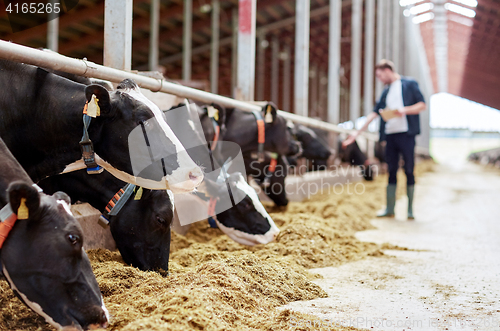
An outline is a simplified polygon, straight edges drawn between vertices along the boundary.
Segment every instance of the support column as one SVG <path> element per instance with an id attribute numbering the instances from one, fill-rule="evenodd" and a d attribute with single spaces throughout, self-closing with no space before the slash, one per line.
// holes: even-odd
<path id="1" fill-rule="evenodd" d="M 220 34 L 219 30 L 220 10 L 220 5 L 219 0 L 212 0 L 212 13 L 211 17 L 212 21 L 212 32 L 211 55 L 210 78 L 211 92 L 217 95 L 218 91 L 218 84 L 219 62 L 219 44 Z"/>
<path id="2" fill-rule="evenodd" d="M 351 27 L 352 31 L 351 36 L 351 62 L 350 85 L 350 104 L 349 119 L 354 121 L 360 116 L 360 106 L 361 74 L 361 50 L 362 28 L 362 0 L 352 0 L 352 16 Z"/>
<path id="3" fill-rule="evenodd" d="M 338 124 L 340 119 L 340 79 L 339 75 L 341 60 L 341 41 L 342 19 L 342 6 L 341 1 L 330 0 L 329 31 L 329 53 L 328 76 L 328 121 L 335 124 Z"/>
<path id="4" fill-rule="evenodd" d="M 385 25 L 384 38 L 385 43 L 384 58 L 387 59 L 391 60 L 392 54 L 391 42 L 392 40 L 392 11 L 393 7 L 391 4 L 391 0 L 385 0 L 384 4 L 385 20 Z"/>
<path id="5" fill-rule="evenodd" d="M 239 7 L 238 44 L 238 56 L 237 97 L 244 101 L 254 101 L 255 72 L 255 51 L 256 9 L 256 0 L 239 0 Z"/>
<path id="6" fill-rule="evenodd" d="M 318 101 L 319 103 L 318 97 L 319 93 L 318 92 L 318 75 L 319 77 L 318 71 L 318 67 L 315 63 L 310 66 L 310 92 L 309 96 L 310 100 L 309 101 L 309 116 L 313 117 L 317 117 L 318 115 Z"/>
<path id="7" fill-rule="evenodd" d="M 309 47 L 310 11 L 310 0 L 296 0 L 296 4 L 295 51 L 295 68 L 294 91 L 294 104 L 295 114 L 304 116 L 308 116 L 308 91 L 309 69 Z"/>
<path id="8" fill-rule="evenodd" d="M 238 9 L 233 7 L 232 14 L 232 46 L 231 51 L 232 49 L 231 57 L 232 55 L 231 64 L 231 92 L 234 99 L 236 97 L 237 77 L 238 64 L 237 66 L 238 59 L 238 55 L 237 51 L 238 45 Z"/>
<path id="9" fill-rule="evenodd" d="M 124 0 L 119 2 L 111 0 L 105 0 L 104 27 L 104 50 L 103 61 L 105 66 L 107 66 L 118 69 L 127 70 L 131 70 L 132 38 L 132 24 L 133 0 Z"/>
<path id="10" fill-rule="evenodd" d="M 445 0 L 436 0 L 434 3 L 434 14 L 435 14 L 433 22 L 434 36 L 434 45 L 438 88 L 438 92 L 447 92 L 448 88 L 448 43 L 447 20 L 447 15 L 445 7 L 444 9 Z"/>
<path id="11" fill-rule="evenodd" d="M 328 80 L 327 76 L 326 71 L 324 68 L 320 68 L 319 71 L 319 94 L 320 92 L 319 99 L 319 105 L 318 107 L 320 111 L 319 115 L 323 121 L 327 121 L 326 110 L 327 100 L 328 90 L 327 92 L 328 87 L 327 86 Z"/>
<path id="12" fill-rule="evenodd" d="M 385 0 L 377 0 L 377 19 L 376 54 L 376 61 L 378 62 L 384 58 L 385 42 L 384 38 L 385 38 Z M 383 87 L 382 83 L 376 79 L 376 96 L 377 100 L 380 97 Z"/>
<path id="13" fill-rule="evenodd" d="M 399 2 L 399 0 L 392 0 L 391 6 L 393 7 L 392 14 L 393 14 L 392 19 L 393 23 L 392 24 L 393 35 L 392 36 L 392 61 L 394 62 L 397 73 L 401 71 L 400 60 L 399 62 L 400 44 L 400 20 L 401 12 Z"/>
<path id="14" fill-rule="evenodd" d="M 291 98 L 290 90 L 291 92 L 291 51 L 289 45 L 285 45 L 284 49 L 284 53 L 283 76 L 283 88 L 282 99 L 283 99 L 282 106 L 282 110 L 290 112 L 291 108 L 290 102 Z"/>
<path id="15" fill-rule="evenodd" d="M 159 32 L 160 24 L 159 26 L 160 8 L 160 0 L 151 0 L 150 11 L 150 33 L 149 56 L 149 70 L 154 71 L 158 70 L 159 48 Z"/>
<path id="16" fill-rule="evenodd" d="M 184 81 L 187 81 L 191 80 L 191 72 L 192 50 L 192 0 L 184 0 L 184 9 L 183 32 L 183 69 L 182 76 Z"/>
<path id="17" fill-rule="evenodd" d="M 271 46 L 272 46 L 271 79 L 271 99 L 274 103 L 279 104 L 279 42 L 277 37 L 273 35 Z"/>
<path id="18" fill-rule="evenodd" d="M 256 96 L 256 100 L 260 101 L 264 100 L 265 84 L 266 71 L 265 62 L 265 53 L 268 46 L 268 42 L 266 38 L 265 34 L 260 34 L 257 39 L 257 73 Z"/>
<path id="19" fill-rule="evenodd" d="M 47 48 L 55 52 L 58 52 L 58 48 L 59 28 L 59 16 L 53 12 L 52 12 L 48 14 L 48 20 L 49 18 L 47 29 Z M 53 5 L 56 1 L 52 0 L 51 2 Z"/>
<path id="20" fill-rule="evenodd" d="M 374 38 L 375 16 L 375 0 L 366 0 L 365 14 L 366 18 L 365 22 L 365 38 L 364 71 L 364 114 L 365 116 L 371 113 L 373 105 L 374 72 Z"/>

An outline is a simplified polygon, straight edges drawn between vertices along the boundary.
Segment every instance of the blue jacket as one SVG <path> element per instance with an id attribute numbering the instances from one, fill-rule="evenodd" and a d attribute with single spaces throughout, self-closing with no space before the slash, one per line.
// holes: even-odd
<path id="1" fill-rule="evenodd" d="M 402 86 L 402 90 L 403 100 L 404 106 L 410 106 L 415 104 L 421 101 L 425 102 L 424 98 L 418 86 L 418 83 L 414 79 L 407 77 L 401 77 Z M 420 127 L 419 114 L 413 115 L 406 115 L 407 120 L 408 124 L 408 129 L 407 134 L 414 136 L 420 134 Z M 379 114 L 379 109 L 386 109 L 386 98 L 389 90 L 389 86 L 386 86 L 382 93 L 380 98 L 373 111 Z M 386 136 L 385 131 L 385 122 L 381 117 L 380 126 L 380 141 L 384 141 Z"/>

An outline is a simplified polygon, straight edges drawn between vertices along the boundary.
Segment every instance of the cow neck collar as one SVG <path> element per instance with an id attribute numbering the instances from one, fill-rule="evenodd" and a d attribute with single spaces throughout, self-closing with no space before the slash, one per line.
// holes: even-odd
<path id="1" fill-rule="evenodd" d="M 256 119 L 257 126 L 258 132 L 258 145 L 257 158 L 259 162 L 264 162 L 265 158 L 264 150 L 265 138 L 265 123 L 263 118 L 261 112 L 257 111 L 252 111 L 252 113 Z"/>
<path id="2" fill-rule="evenodd" d="M 103 168 L 97 164 L 96 160 L 95 155 L 93 144 L 89 136 L 88 129 L 90 125 L 92 117 L 87 114 L 88 101 L 87 100 L 83 110 L 83 135 L 81 140 L 79 144 L 81 149 L 83 159 L 85 164 L 87 168 L 87 174 L 98 174 L 103 172 Z"/>
<path id="3" fill-rule="evenodd" d="M 220 127 L 216 119 L 212 117 L 211 116 L 211 120 L 214 130 L 214 135 L 213 140 L 210 146 L 211 151 L 214 151 L 216 147 L 220 137 Z"/>
<path id="4" fill-rule="evenodd" d="M 2 248 L 4 243 L 15 224 L 17 220 L 17 214 L 13 212 L 10 203 L 7 203 L 0 211 L 0 249 Z M 36 188 L 39 193 L 42 193 L 43 191 L 36 183 L 31 185 Z"/>
<path id="5" fill-rule="evenodd" d="M 263 172 L 265 176 L 262 184 L 264 187 L 269 187 L 271 183 L 271 178 L 273 175 L 276 169 L 276 167 L 278 163 L 278 159 L 279 155 L 276 153 L 270 153 L 270 159 L 271 157 L 269 168 L 268 166 L 267 172 Z"/>
<path id="6" fill-rule="evenodd" d="M 211 228 L 218 228 L 218 224 L 219 222 L 217 218 L 215 210 L 218 199 L 216 198 L 211 197 L 208 204 L 208 222 Z"/>
<path id="7" fill-rule="evenodd" d="M 98 224 L 105 228 L 109 225 L 110 221 L 109 220 L 110 216 L 116 216 L 121 210 L 132 194 L 136 190 L 136 185 L 131 184 L 127 184 L 117 192 L 110 200 L 106 206 L 104 211 L 100 217 L 99 216 Z"/>

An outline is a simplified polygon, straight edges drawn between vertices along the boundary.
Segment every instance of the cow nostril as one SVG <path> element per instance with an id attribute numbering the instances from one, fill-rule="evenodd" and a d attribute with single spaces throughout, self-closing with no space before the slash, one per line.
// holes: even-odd
<path id="1" fill-rule="evenodd" d="M 193 181 L 197 181 L 201 179 L 199 178 L 203 178 L 203 172 L 202 174 L 201 170 L 194 170 L 189 172 L 189 179 Z"/>
<path id="2" fill-rule="evenodd" d="M 101 313 L 100 320 L 100 324 L 102 328 L 107 328 L 107 327 L 109 324 L 108 318 L 105 312 L 104 311 Z"/>

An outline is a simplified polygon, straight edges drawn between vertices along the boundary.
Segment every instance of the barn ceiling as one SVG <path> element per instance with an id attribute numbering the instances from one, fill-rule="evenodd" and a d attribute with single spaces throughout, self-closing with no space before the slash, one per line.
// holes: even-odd
<path id="1" fill-rule="evenodd" d="M 500 80 L 500 67 L 497 65 L 500 59 L 500 0 L 478 0 L 477 14 L 471 27 L 463 24 L 452 14 L 448 14 L 449 58 L 449 92 L 500 109 L 500 93 L 495 92 Z M 78 58 L 84 57 L 93 62 L 102 63 L 104 28 L 104 0 L 80 0 L 75 8 L 60 18 L 59 25 L 60 36 L 59 43 L 59 53 Z M 165 67 L 168 78 L 180 80 L 182 73 L 182 42 L 183 0 L 162 0 L 160 10 L 160 64 Z M 295 0 L 258 0 L 257 5 L 257 28 L 271 28 L 265 36 L 269 40 L 276 35 L 281 45 L 288 44 L 293 51 L 294 43 L 294 26 Z M 197 80 L 208 81 L 211 31 L 210 24 L 210 0 L 193 0 L 193 52 L 192 77 Z M 328 54 L 328 9 L 329 0 L 311 0 L 311 35 L 310 62 L 321 71 L 327 72 Z M 237 0 L 221 1 L 219 94 L 231 95 L 231 40 L 233 11 L 237 9 Z M 150 0 L 134 0 L 132 69 L 147 70 L 149 39 L 149 14 Z M 16 33 L 12 32 L 7 15 L 3 13 L 0 17 L 0 39 L 6 40 L 33 47 L 46 47 L 47 24 L 42 24 Z M 342 86 L 347 88 L 350 70 L 350 38 L 351 4 L 350 0 L 343 0 L 342 41 L 342 60 L 343 71 Z M 435 86 L 436 86 L 436 72 L 433 49 L 432 20 L 420 25 Z M 10 17 L 20 27 L 28 27 L 29 22 Z M 266 51 L 266 67 L 270 66 L 270 46 Z M 265 88 L 265 97 L 269 98 L 269 88 Z"/>

